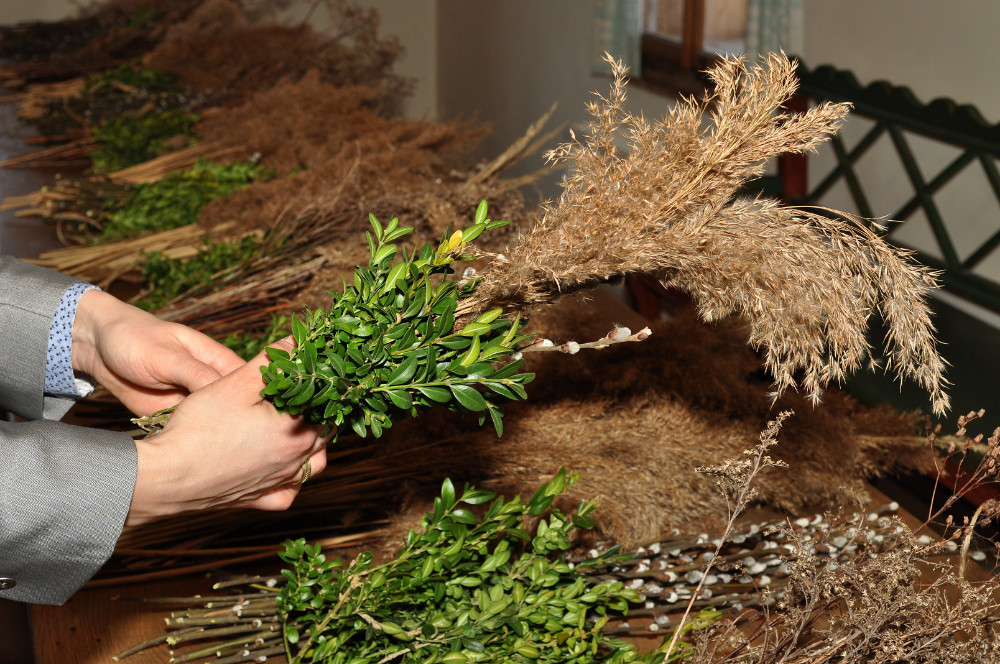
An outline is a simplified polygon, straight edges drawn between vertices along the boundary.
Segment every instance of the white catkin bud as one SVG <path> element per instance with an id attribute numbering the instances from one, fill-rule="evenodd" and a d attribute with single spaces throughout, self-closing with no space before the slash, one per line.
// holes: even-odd
<path id="1" fill-rule="evenodd" d="M 542 339 L 538 345 L 541 347 L 550 347 L 554 346 L 554 342 L 548 339 Z"/>
<path id="2" fill-rule="evenodd" d="M 615 330 L 615 340 L 622 340 L 628 338 L 632 333 L 629 327 L 620 327 Z"/>
<path id="3" fill-rule="evenodd" d="M 463 273 L 463 279 L 468 279 L 476 275 L 476 269 L 472 267 L 467 267 Z"/>
<path id="4" fill-rule="evenodd" d="M 515 361 L 520 360 L 523 356 L 522 352 L 520 351 L 516 351 L 516 352 L 512 354 L 511 358 Z"/>
<path id="5" fill-rule="evenodd" d="M 565 351 L 569 354 L 575 354 L 579 352 L 580 348 L 580 344 L 574 341 L 570 341 L 565 344 Z"/>

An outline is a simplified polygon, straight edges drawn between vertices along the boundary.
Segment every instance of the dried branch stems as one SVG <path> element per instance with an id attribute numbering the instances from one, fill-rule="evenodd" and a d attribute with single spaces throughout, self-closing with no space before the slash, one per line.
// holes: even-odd
<path id="1" fill-rule="evenodd" d="M 702 468 L 698 471 L 715 477 L 722 496 L 726 502 L 728 511 L 727 524 L 713 555 L 698 582 L 671 638 L 666 647 L 663 661 L 670 661 L 679 637 L 684 633 L 683 626 L 689 617 L 706 579 L 722 549 L 723 544 L 727 541 L 733 531 L 737 517 L 742 513 L 758 493 L 754 483 L 760 474 L 770 468 L 787 467 L 784 462 L 774 460 L 766 453 L 777 444 L 777 435 L 784 420 L 793 414 L 789 411 L 784 411 L 769 423 L 760 436 L 760 444 L 744 453 L 744 458 L 729 461 L 718 467 Z"/>
<path id="2" fill-rule="evenodd" d="M 626 97 L 625 67 L 612 60 L 615 76 L 609 95 L 590 104 L 590 134 L 549 152 L 550 162 L 570 165 L 558 202 L 544 206 L 541 219 L 503 254 L 494 257 L 472 309 L 526 309 L 551 301 L 561 294 L 630 273 L 650 273 L 666 285 L 692 294 L 705 321 L 739 313 L 750 323 L 749 343 L 764 352 L 766 367 L 774 378 L 774 397 L 799 383 L 815 403 L 828 383 L 840 381 L 868 361 L 870 349 L 866 336 L 869 317 L 877 311 L 888 323 L 886 367 L 919 383 L 929 394 L 934 413 L 948 409 L 944 363 L 938 353 L 926 297 L 935 284 L 933 275 L 851 216 L 784 207 L 775 201 L 740 196 L 740 187 L 761 174 L 766 160 L 781 153 L 810 151 L 839 129 L 850 106 L 825 103 L 796 116 L 779 110 L 796 89 L 795 65 L 782 55 L 772 55 L 750 69 L 739 59 L 725 59 L 709 73 L 716 89 L 702 100 L 682 99 L 655 124 L 623 110 Z"/>

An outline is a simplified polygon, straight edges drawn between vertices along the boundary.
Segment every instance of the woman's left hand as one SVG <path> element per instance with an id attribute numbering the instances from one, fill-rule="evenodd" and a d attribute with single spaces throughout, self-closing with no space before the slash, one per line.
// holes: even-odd
<path id="1" fill-rule="evenodd" d="M 235 353 L 202 333 L 183 325 L 162 321 L 155 316 L 99 290 L 92 290 L 82 294 L 73 327 L 72 362 L 74 370 L 86 373 L 106 388 L 136 415 L 145 415 L 176 405 L 188 394 L 220 378 L 245 364 Z"/>

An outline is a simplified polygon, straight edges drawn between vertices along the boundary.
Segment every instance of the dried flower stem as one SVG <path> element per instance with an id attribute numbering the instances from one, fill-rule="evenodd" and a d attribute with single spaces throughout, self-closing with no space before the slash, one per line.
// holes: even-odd
<path id="1" fill-rule="evenodd" d="M 726 526 L 712 558 L 705 567 L 704 572 L 695 589 L 665 650 L 664 661 L 669 661 L 679 638 L 703 587 L 708 574 L 715 565 L 715 559 L 721 551 L 724 542 L 728 540 L 734 528 L 736 519 L 758 493 L 754 481 L 759 474 L 770 468 L 783 467 L 788 466 L 783 462 L 773 460 L 767 453 L 777 442 L 777 435 L 784 420 L 791 416 L 791 411 L 784 411 L 772 420 L 761 435 L 759 444 L 745 453 L 747 458 L 740 460 L 730 460 L 720 466 L 698 468 L 697 471 L 716 477 L 716 483 L 727 504 L 728 517 Z"/>

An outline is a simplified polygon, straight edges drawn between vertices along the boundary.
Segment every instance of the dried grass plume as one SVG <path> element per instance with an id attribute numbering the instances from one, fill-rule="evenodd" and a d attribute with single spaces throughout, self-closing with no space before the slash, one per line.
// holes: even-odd
<path id="1" fill-rule="evenodd" d="M 501 305 L 511 309 L 527 309 L 554 300 L 561 294 L 630 273 L 654 274 L 666 287 L 679 289 L 692 295 L 704 320 L 716 320 L 736 313 L 749 321 L 749 344 L 764 353 L 765 366 L 774 378 L 774 397 L 799 384 L 814 403 L 819 400 L 826 385 L 840 381 L 869 361 L 868 320 L 876 311 L 887 321 L 887 362 L 900 378 L 911 378 L 928 391 L 934 413 L 948 410 L 944 362 L 938 353 L 926 297 L 935 284 L 934 276 L 859 221 L 844 215 L 832 219 L 814 210 L 785 207 L 771 199 L 741 196 L 741 186 L 762 173 L 766 160 L 781 153 L 810 151 L 839 129 L 850 105 L 823 103 L 802 114 L 789 114 L 780 109 L 797 88 L 794 62 L 774 53 L 749 68 L 742 59 L 726 58 L 708 73 L 715 87 L 703 100 L 682 99 L 657 123 L 625 111 L 626 69 L 613 59 L 614 79 L 609 95 L 590 103 L 590 134 L 554 149 L 547 158 L 571 166 L 558 202 L 544 206 L 541 219 L 501 256 L 495 256 L 471 310 Z"/>

